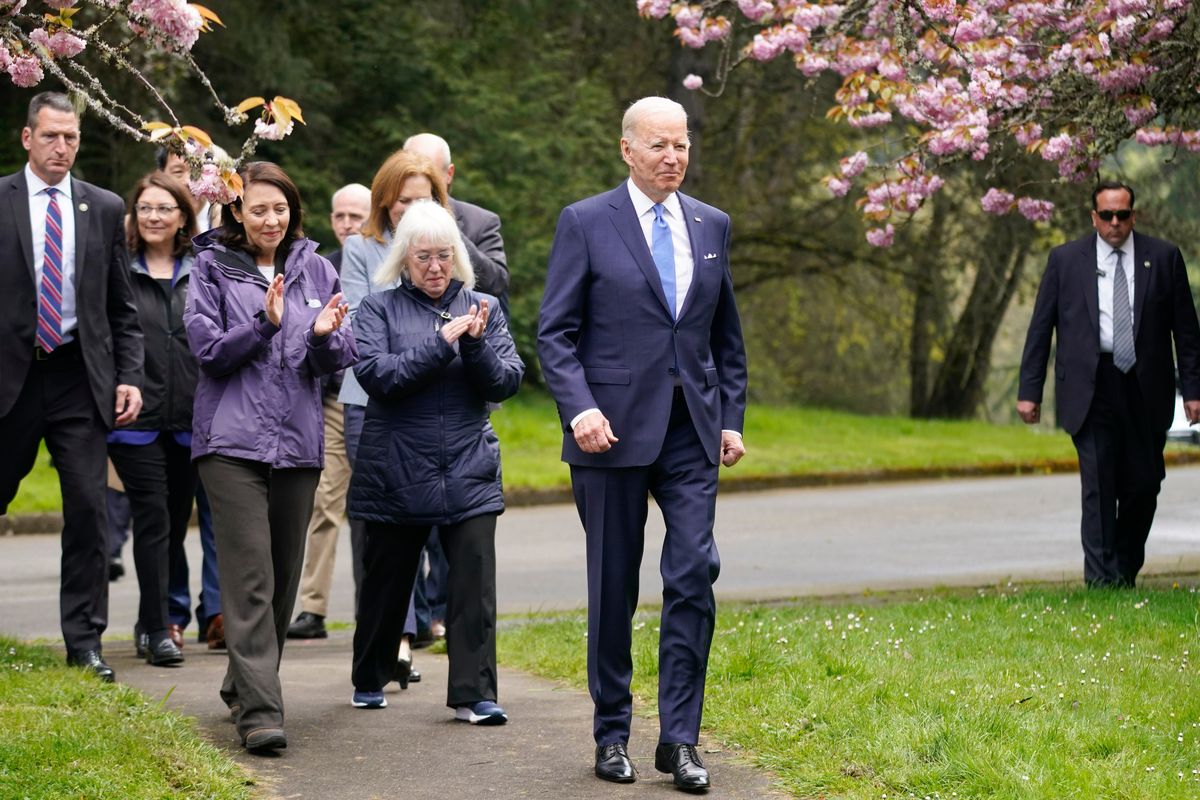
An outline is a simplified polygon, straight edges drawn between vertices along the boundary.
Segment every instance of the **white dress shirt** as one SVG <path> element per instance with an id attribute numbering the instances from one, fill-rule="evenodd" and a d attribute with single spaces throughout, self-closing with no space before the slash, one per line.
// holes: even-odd
<path id="1" fill-rule="evenodd" d="M 664 219 L 671 232 L 675 264 L 675 317 L 678 318 L 679 312 L 682 308 L 693 279 L 694 263 L 689 235 L 678 196 L 674 191 L 663 202 L 664 210 Z M 631 179 L 627 179 L 627 187 L 649 251 L 653 254 L 654 201 L 643 193 Z"/>
<path id="2" fill-rule="evenodd" d="M 62 219 L 62 270 L 61 329 L 63 343 L 70 341 L 77 326 L 75 280 L 75 218 L 71 190 L 70 173 L 58 184 L 53 186 L 59 193 L 57 200 Z M 45 190 L 51 187 L 35 174 L 27 163 L 24 169 L 29 194 L 28 198 L 35 276 L 35 290 L 40 298 L 41 285 L 45 253 L 45 231 L 49 197 Z"/>
<path id="3" fill-rule="evenodd" d="M 1113 353 L 1113 288 L 1117 260 L 1114 249 L 1097 234 L 1097 266 L 1099 325 L 1099 340 L 1101 353 Z M 1133 241 L 1131 234 L 1119 249 L 1123 254 L 1122 264 L 1128 287 L 1128 295 L 1131 313 L 1134 307 L 1135 268 Z"/>

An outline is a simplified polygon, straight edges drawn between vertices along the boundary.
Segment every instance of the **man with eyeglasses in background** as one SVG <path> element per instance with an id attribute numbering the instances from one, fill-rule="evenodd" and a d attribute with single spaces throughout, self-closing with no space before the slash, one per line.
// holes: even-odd
<path id="1" fill-rule="evenodd" d="M 1163 452 L 1174 411 L 1176 386 L 1172 342 L 1178 358 L 1179 380 L 1189 423 L 1200 423 L 1200 330 L 1181 251 L 1174 244 L 1135 232 L 1134 189 L 1119 182 L 1102 182 L 1093 190 L 1091 219 L 1095 232 L 1051 251 L 1028 330 L 1021 366 L 1017 410 L 1024 423 L 1038 423 L 1052 332 L 1057 332 L 1055 391 L 1058 424 L 1072 436 L 1079 457 L 1082 492 L 1082 535 L 1085 581 L 1091 587 L 1133 587 L 1145 558 L 1145 548 L 1165 470 Z"/>

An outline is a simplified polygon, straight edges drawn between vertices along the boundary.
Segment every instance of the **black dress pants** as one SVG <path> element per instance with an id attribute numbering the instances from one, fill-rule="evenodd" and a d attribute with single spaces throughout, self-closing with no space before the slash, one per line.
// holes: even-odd
<path id="1" fill-rule="evenodd" d="M 0 438 L 5 452 L 0 461 L 0 514 L 6 513 L 24 477 L 31 471 L 37 456 L 39 443 L 44 439 L 60 478 L 64 523 L 61 540 L 60 619 L 68 655 L 99 649 L 108 614 L 108 564 L 106 490 L 107 472 L 106 429 L 90 389 L 86 368 L 77 341 L 62 344 L 47 360 L 32 362 L 15 405 L 0 420 Z"/>
<path id="2" fill-rule="evenodd" d="M 190 449 L 176 442 L 171 432 L 162 432 L 155 441 L 145 445 L 109 444 L 109 455 L 125 488 L 133 518 L 133 553 L 140 594 L 138 624 L 154 644 L 167 636 L 168 615 L 167 611 L 171 549 L 181 551 L 187 531 L 196 489 L 196 473 L 191 461 Z"/>
<path id="3" fill-rule="evenodd" d="M 448 563 L 448 593 L 446 619 L 449 672 L 446 705 L 454 707 L 497 698 L 496 641 L 496 579 L 495 540 L 496 514 L 484 514 L 453 525 L 437 526 Z M 432 527 L 366 522 L 365 568 L 354 636 L 353 685 L 363 691 L 379 691 L 391 680 L 395 671 L 397 654 L 423 546 Z"/>
<path id="4" fill-rule="evenodd" d="M 1122 373 L 1113 365 L 1111 354 L 1103 354 L 1098 367 L 1093 401 L 1083 425 L 1073 438 L 1079 458 L 1082 493 L 1081 535 L 1084 553 L 1084 574 L 1087 585 L 1133 587 L 1145 557 L 1145 546 L 1156 509 L 1158 495 L 1165 472 L 1163 453 L 1167 434 L 1150 426 L 1139 385 L 1134 372 Z"/>

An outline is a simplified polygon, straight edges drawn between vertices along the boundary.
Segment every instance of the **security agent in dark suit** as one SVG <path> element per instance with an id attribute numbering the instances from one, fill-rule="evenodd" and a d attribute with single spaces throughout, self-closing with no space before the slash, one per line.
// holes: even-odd
<path id="1" fill-rule="evenodd" d="M 21 138 L 29 159 L 23 171 L 0 178 L 0 401 L 0 438 L 7 452 L 0 462 L 0 514 L 4 513 L 34 464 L 40 441 L 44 438 L 59 474 L 63 504 L 60 616 L 69 663 L 90 669 L 105 680 L 114 680 L 113 672 L 101 658 L 101 636 L 107 625 L 108 586 L 105 435 L 110 428 L 135 421 L 141 408 L 143 342 L 129 279 L 124 230 L 124 204 L 117 195 L 69 176 L 80 142 L 79 118 L 65 94 L 46 92 L 33 97 Z"/>
<path id="2" fill-rule="evenodd" d="M 1097 232 L 1052 250 L 1038 294 L 1022 357 L 1017 411 L 1026 423 L 1038 423 L 1052 332 L 1057 332 L 1055 382 L 1058 422 L 1072 437 L 1079 456 L 1082 491 L 1082 535 L 1085 579 L 1089 586 L 1133 586 L 1144 561 L 1145 546 L 1165 473 L 1163 451 L 1175 403 L 1175 370 L 1171 342 L 1178 356 L 1179 378 L 1189 422 L 1200 422 L 1200 330 L 1181 253 L 1174 244 L 1132 232 L 1136 218 L 1133 189 L 1121 183 L 1101 183 L 1093 193 L 1092 223 Z"/>
<path id="3" fill-rule="evenodd" d="M 654 496 L 667 524 L 661 563 L 663 598 L 659 654 L 659 742 L 655 752 L 655 768 L 672 774 L 676 786 L 689 791 L 709 788 L 710 778 L 697 752 L 708 657 L 716 614 L 712 587 L 721 566 L 713 534 L 719 465 L 734 466 L 744 453 L 741 434 L 746 398 L 746 359 L 729 264 L 730 220 L 725 213 L 679 192 L 688 165 L 689 145 L 686 114 L 679 104 L 664 98 L 644 98 L 631 106 L 624 118 L 621 150 L 631 177 L 617 188 L 566 207 L 560 216 L 549 263 L 539 323 L 538 350 L 544 376 L 555 398 L 564 427 L 563 458 L 570 466 L 574 495 L 586 535 L 588 587 L 588 677 L 594 705 L 595 773 L 604 780 L 628 783 L 636 778 L 627 750 L 632 708 L 631 622 L 637 603 L 648 494 Z"/>

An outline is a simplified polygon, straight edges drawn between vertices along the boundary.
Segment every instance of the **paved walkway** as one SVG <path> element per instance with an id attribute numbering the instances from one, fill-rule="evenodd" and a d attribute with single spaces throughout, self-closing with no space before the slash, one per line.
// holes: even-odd
<path id="1" fill-rule="evenodd" d="M 242 749 L 217 693 L 227 658 L 188 642 L 185 665 L 177 669 L 153 668 L 135 659 L 130 642 L 109 643 L 105 654 L 121 682 L 136 687 L 155 699 L 168 695 L 167 707 L 195 717 L 203 735 L 250 771 L 263 788 L 265 797 L 293 800 L 369 800 L 373 798 L 422 798 L 444 800 L 479 797 L 563 800 L 679 797 L 668 777 L 653 770 L 653 751 L 658 732 L 655 720 L 637 716 L 629 748 L 641 778 L 631 786 L 602 783 L 592 775 L 591 704 L 586 694 L 509 670 L 500 670 L 500 698 L 511 719 L 507 726 L 484 728 L 454 721 L 445 703 L 446 658 L 418 650 L 415 660 L 424 680 L 402 692 L 394 682 L 387 689 L 387 709 L 368 711 L 350 707 L 351 633 L 339 630 L 328 639 L 287 643 L 282 666 L 289 746 L 276 757 L 251 756 Z M 701 752 L 715 783 L 707 798 L 735 800 L 776 797 L 765 774 L 739 762 L 733 754 L 702 741 Z"/>

